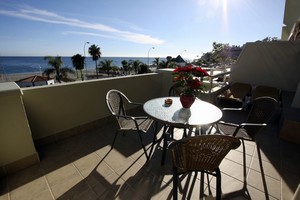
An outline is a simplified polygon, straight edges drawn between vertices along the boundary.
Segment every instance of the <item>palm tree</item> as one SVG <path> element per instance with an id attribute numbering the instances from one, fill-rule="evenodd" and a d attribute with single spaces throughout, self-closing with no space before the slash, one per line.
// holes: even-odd
<path id="1" fill-rule="evenodd" d="M 126 75 L 129 73 L 127 72 L 131 70 L 130 67 L 130 66 L 128 62 L 129 61 L 123 60 L 121 63 L 123 67 L 123 69 Z"/>
<path id="2" fill-rule="evenodd" d="M 165 60 L 161 61 L 158 65 L 158 68 L 168 68 L 169 61 L 163 61 Z"/>
<path id="3" fill-rule="evenodd" d="M 68 74 L 75 74 L 75 71 L 73 69 L 66 67 L 64 67 L 60 69 L 61 76 L 61 80 L 65 82 L 75 81 L 74 79 L 70 79 L 68 78 Z"/>
<path id="4" fill-rule="evenodd" d="M 111 70 L 113 71 L 113 75 L 117 76 L 120 75 L 120 68 L 117 66 L 112 66 Z"/>
<path id="5" fill-rule="evenodd" d="M 42 75 L 47 77 L 47 79 L 50 79 L 50 74 L 56 73 L 55 72 L 54 68 L 47 68 L 43 71 Z"/>
<path id="6" fill-rule="evenodd" d="M 82 70 L 84 69 L 84 65 L 85 57 L 84 57 L 79 54 L 77 54 L 71 57 L 73 66 L 76 69 L 77 73 L 77 79 L 78 77 L 78 69 L 80 72 L 80 74 L 82 81 L 84 80 Z"/>
<path id="7" fill-rule="evenodd" d="M 153 62 L 154 65 L 158 66 L 160 61 L 159 62 L 159 58 L 155 58 L 155 60 Z"/>
<path id="8" fill-rule="evenodd" d="M 100 62 L 99 66 L 101 66 L 101 69 L 105 71 L 106 71 L 106 72 L 109 77 L 110 70 L 111 70 L 113 66 L 112 67 L 113 60 L 109 60 L 105 59 L 105 60 Z"/>
<path id="9" fill-rule="evenodd" d="M 61 76 L 60 71 L 61 66 L 63 63 L 63 62 L 60 56 L 53 57 L 51 56 L 50 56 L 43 57 L 45 58 L 43 59 L 48 61 L 48 65 L 54 68 L 51 70 L 46 69 L 44 72 L 44 73 L 48 72 L 46 73 L 54 73 L 55 71 L 56 75 L 56 79 L 60 84 L 61 80 Z M 47 77 L 49 77 L 49 74 L 47 74 Z"/>
<path id="10" fill-rule="evenodd" d="M 170 56 L 168 56 L 166 57 L 167 61 L 171 61 L 172 59 L 172 57 Z"/>
<path id="11" fill-rule="evenodd" d="M 149 70 L 149 66 L 146 64 L 142 63 L 140 66 L 140 70 L 139 70 L 138 74 L 142 74 L 151 72 L 151 70 Z"/>
<path id="12" fill-rule="evenodd" d="M 49 78 L 50 78 L 50 74 L 56 73 L 56 79 L 60 84 L 62 78 L 67 78 L 69 72 L 70 73 L 75 74 L 74 70 L 71 69 L 66 67 L 61 68 L 61 66 L 63 63 L 62 58 L 59 56 L 54 57 L 50 56 L 47 56 L 43 58 L 48 61 L 48 65 L 54 68 L 48 68 L 44 70 L 43 75 L 45 75 Z"/>
<path id="13" fill-rule="evenodd" d="M 130 65 L 132 66 L 135 72 L 135 74 L 138 74 L 139 70 L 140 72 L 140 67 L 143 63 L 141 61 L 137 60 L 133 61 L 131 61 Z"/>
<path id="14" fill-rule="evenodd" d="M 92 57 L 93 61 L 95 61 L 95 66 L 97 78 L 98 78 L 97 62 L 97 61 L 101 56 L 100 46 L 99 48 L 98 46 L 94 44 L 90 46 L 88 50 L 89 53 Z"/>
<path id="15" fill-rule="evenodd" d="M 163 60 L 159 62 L 157 67 L 158 69 L 167 68 L 176 68 L 176 64 L 174 61 L 173 62 L 171 57 L 167 57 L 167 58 L 166 62 L 165 60 Z"/>

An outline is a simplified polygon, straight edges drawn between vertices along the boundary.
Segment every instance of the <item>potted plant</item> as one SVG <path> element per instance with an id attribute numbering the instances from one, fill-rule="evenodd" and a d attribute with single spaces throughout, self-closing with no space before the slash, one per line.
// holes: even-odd
<path id="1" fill-rule="evenodd" d="M 173 72 L 173 81 L 176 82 L 176 85 L 180 91 L 180 100 L 184 108 L 188 108 L 192 105 L 195 100 L 197 94 L 205 89 L 205 86 L 204 86 L 202 81 L 204 76 L 209 76 L 209 74 L 203 69 L 201 67 L 190 64 L 183 67 L 177 67 Z"/>

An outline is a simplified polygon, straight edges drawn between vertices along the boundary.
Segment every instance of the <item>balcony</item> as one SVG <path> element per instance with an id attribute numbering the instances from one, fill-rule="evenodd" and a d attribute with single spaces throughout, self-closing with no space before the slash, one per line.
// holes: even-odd
<path id="1" fill-rule="evenodd" d="M 130 134 L 119 136 L 114 149 L 110 151 L 110 147 L 116 126 L 110 116 L 105 104 L 105 94 L 109 89 L 114 88 L 121 90 L 131 99 L 140 102 L 144 102 L 152 98 L 166 95 L 172 82 L 171 70 L 161 70 L 155 73 L 117 78 L 111 78 L 66 84 L 20 89 L 13 83 L 1 84 L 0 101 L 1 114 L 0 131 L 0 199 L 98 199 L 172 199 L 172 177 L 169 159 L 164 166 L 160 166 L 161 152 L 160 143 L 156 148 L 154 154 L 149 162 L 145 163 L 145 158 L 135 136 Z M 282 126 L 281 119 L 277 119 L 265 129 L 258 139 L 260 143 L 266 186 L 262 180 L 254 143 L 247 142 L 247 187 L 243 188 L 243 171 L 241 147 L 230 152 L 221 164 L 222 180 L 222 193 L 229 199 L 236 197 L 247 199 L 244 189 L 248 191 L 252 199 L 265 199 L 266 195 L 271 199 L 291 199 L 298 186 L 300 178 L 299 170 L 300 164 L 298 153 L 300 148 L 299 144 L 281 139 Z M 295 56 L 299 51 L 299 43 L 283 43 L 279 42 L 268 47 L 260 44 L 249 44 L 244 50 L 236 65 L 231 68 L 230 81 L 237 81 L 257 85 L 262 84 L 277 87 L 289 93 L 294 93 L 295 100 L 300 89 L 297 85 L 299 81 L 299 57 Z M 187 176 L 182 187 L 186 192 L 185 198 L 199 199 L 199 177 Z M 214 181 L 211 177 L 212 196 L 214 196 Z M 131 107 L 131 112 L 139 112 L 141 108 Z M 209 196 L 209 189 L 205 187 L 205 194 Z M 147 139 L 149 148 L 152 134 Z M 179 137 L 181 129 L 175 132 Z M 253 53 L 261 50 L 259 55 Z M 291 51 L 283 51 L 287 47 Z M 281 57 L 276 56 L 279 51 Z M 208 99 L 214 99 L 210 95 Z"/>
<path id="2" fill-rule="evenodd" d="M 135 134 L 119 135 L 114 149 L 110 151 L 116 124 L 109 123 L 98 128 L 78 134 L 51 144 L 41 146 L 37 148 L 41 162 L 2 179 L 1 184 L 1 199 L 105 199 L 172 199 L 172 170 L 169 158 L 164 166 L 160 166 L 161 152 L 160 144 L 156 148 L 154 154 L 149 162 L 145 163 L 145 157 Z M 252 199 L 265 199 L 266 191 L 270 199 L 290 199 L 299 182 L 299 172 L 300 162 L 298 153 L 300 149 L 299 145 L 289 144 L 278 139 L 278 124 L 272 123 L 261 135 L 259 139 L 263 161 L 264 176 L 267 184 L 267 192 L 264 188 L 261 176 L 261 172 L 254 144 L 250 142 L 246 143 L 247 161 L 247 189 Z M 239 149 L 231 151 L 221 163 L 222 179 L 222 191 L 227 200 L 236 197 L 248 199 L 243 188 L 243 177 L 242 150 L 240 146 Z M 182 188 L 187 191 L 186 199 L 199 199 L 199 174 L 197 179 L 187 176 Z M 211 177 L 212 196 L 215 196 L 214 181 Z M 149 134 L 146 140 L 149 145 L 153 134 Z M 205 185 L 205 194 L 209 196 L 207 185 Z M 175 134 L 181 135 L 180 129 Z M 190 188 L 195 184 L 194 190 Z"/>

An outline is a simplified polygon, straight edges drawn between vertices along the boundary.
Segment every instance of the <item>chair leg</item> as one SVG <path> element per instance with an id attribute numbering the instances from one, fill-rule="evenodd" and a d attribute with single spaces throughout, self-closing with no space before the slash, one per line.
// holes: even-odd
<path id="1" fill-rule="evenodd" d="M 225 135 L 225 134 L 219 127 L 218 123 L 213 124 L 215 125 L 216 133 L 220 134 L 221 135 Z M 233 134 L 233 136 L 234 136 L 234 135 Z"/>
<path id="2" fill-rule="evenodd" d="M 157 136 L 157 127 L 154 132 L 153 140 L 152 143 L 151 148 L 149 154 L 149 156 L 150 158 L 154 149 L 154 146 L 157 142 L 158 141 Z"/>
<path id="3" fill-rule="evenodd" d="M 166 157 L 167 145 L 168 145 L 167 132 L 168 128 L 165 124 L 164 126 L 163 133 L 163 149 L 162 156 L 161 165 L 164 165 Z"/>
<path id="4" fill-rule="evenodd" d="M 244 178 L 243 176 L 244 180 L 244 187 L 246 187 L 247 176 L 246 167 L 247 169 L 246 164 L 246 154 L 245 143 L 243 139 L 241 139 L 242 143 L 243 153 L 243 174 Z"/>
<path id="5" fill-rule="evenodd" d="M 207 177 L 208 191 L 210 196 L 211 195 L 212 195 L 211 187 L 210 186 L 209 173 L 206 173 Z"/>
<path id="6" fill-rule="evenodd" d="M 216 126 L 215 130 L 216 128 L 216 133 L 217 133 L 221 132 L 217 129 L 218 126 L 216 122 L 215 124 L 211 124 L 207 132 L 207 135 L 211 134 L 211 133 L 214 128 L 214 126 Z"/>
<path id="7" fill-rule="evenodd" d="M 195 130 L 195 135 L 197 136 L 201 134 L 201 132 L 202 128 L 200 127 L 196 127 Z"/>
<path id="8" fill-rule="evenodd" d="M 168 134 L 169 133 L 172 140 L 174 139 L 174 127 L 170 126 L 169 127 L 167 130 Z"/>
<path id="9" fill-rule="evenodd" d="M 221 173 L 219 168 L 217 168 L 216 171 L 216 200 L 221 200 L 221 192 L 222 194 L 221 189 Z"/>
<path id="10" fill-rule="evenodd" d="M 204 171 L 201 171 L 200 174 L 200 198 L 203 199 L 204 197 Z"/>
<path id="11" fill-rule="evenodd" d="M 143 142 L 143 140 L 140 132 L 138 131 L 139 138 L 143 149 L 146 157 L 148 162 L 149 159 L 149 154 L 148 156 L 147 151 Z"/>
<path id="12" fill-rule="evenodd" d="M 111 146 L 111 151 L 113 148 L 118 134 L 118 131 L 116 131 L 113 141 L 112 145 Z"/>
<path id="13" fill-rule="evenodd" d="M 182 139 L 183 138 L 186 138 L 187 136 L 187 132 L 186 128 L 184 128 L 183 135 Z"/>
<path id="14" fill-rule="evenodd" d="M 175 167 L 173 167 L 173 200 L 177 200 L 178 198 L 178 177 L 177 168 Z"/>
<path id="15" fill-rule="evenodd" d="M 266 200 L 269 200 L 269 197 L 268 190 L 265 177 L 262 163 L 260 151 L 259 145 L 256 143 L 256 145 L 258 156 L 260 166 L 261 172 L 261 174 L 263 185 L 265 192 L 264 191 L 265 195 Z"/>

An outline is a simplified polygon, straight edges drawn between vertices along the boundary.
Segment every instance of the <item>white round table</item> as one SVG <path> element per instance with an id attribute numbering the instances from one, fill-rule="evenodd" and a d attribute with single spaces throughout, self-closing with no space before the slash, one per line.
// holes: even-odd
<path id="1" fill-rule="evenodd" d="M 211 124 L 219 120 L 222 116 L 222 112 L 219 108 L 212 104 L 201 100 L 197 98 L 191 107 L 187 109 L 182 107 L 179 97 L 163 97 L 159 98 L 152 99 L 144 103 L 143 108 L 146 113 L 152 118 L 156 120 L 160 121 L 166 124 L 177 127 L 196 127 L 204 125 Z M 165 104 L 165 99 L 168 98 L 172 99 L 172 104 L 170 105 Z"/>
<path id="2" fill-rule="evenodd" d="M 163 145 L 163 151 L 161 164 L 164 165 L 166 153 L 168 136 L 168 127 L 172 127 L 171 131 L 172 133 L 174 127 L 179 128 L 191 128 L 196 127 L 196 134 L 199 134 L 199 128 L 201 128 L 201 133 L 204 134 L 205 130 L 200 126 L 212 124 L 219 120 L 222 116 L 222 111 L 217 107 L 210 103 L 201 100 L 197 98 L 191 107 L 187 109 L 182 107 L 179 97 L 162 97 L 160 98 L 152 99 L 144 103 L 143 108 L 147 115 L 153 119 L 161 122 L 164 124 L 164 128 L 163 133 L 161 138 L 153 142 L 153 145 L 158 142 L 162 139 L 164 140 Z M 172 99 L 172 105 L 165 104 L 165 99 Z"/>

